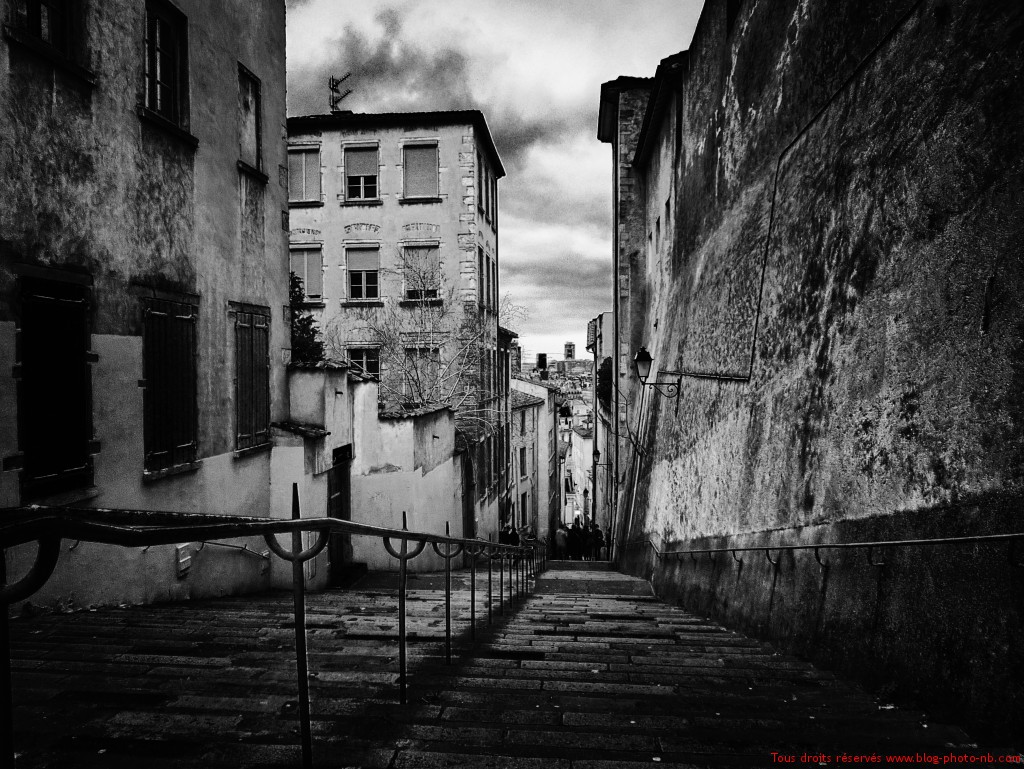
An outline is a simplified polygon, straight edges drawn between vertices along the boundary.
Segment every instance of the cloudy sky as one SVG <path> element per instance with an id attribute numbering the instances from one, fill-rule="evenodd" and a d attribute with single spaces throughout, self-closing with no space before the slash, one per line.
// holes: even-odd
<path id="1" fill-rule="evenodd" d="M 528 360 L 541 351 L 561 359 L 564 342 L 575 341 L 578 356 L 583 358 L 587 320 L 611 308 L 611 150 L 596 139 L 600 84 L 621 75 L 652 76 L 660 59 L 687 48 L 704 0 L 363 0 L 288 0 L 288 110 L 290 115 L 327 113 L 327 78 L 352 72 L 345 86 L 353 89 L 343 107 L 359 112 L 480 109 L 485 115 L 508 174 L 500 183 L 500 292 L 528 310 L 528 318 L 516 326 Z"/>

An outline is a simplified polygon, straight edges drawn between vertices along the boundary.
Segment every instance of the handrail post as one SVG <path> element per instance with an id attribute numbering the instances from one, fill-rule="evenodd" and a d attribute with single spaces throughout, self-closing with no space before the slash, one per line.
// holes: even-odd
<path id="1" fill-rule="evenodd" d="M 477 554 L 473 549 L 467 548 L 466 551 L 470 557 L 471 583 L 471 641 L 476 641 L 476 625 L 475 604 L 476 588 L 475 590 L 476 574 L 476 558 Z"/>
<path id="2" fill-rule="evenodd" d="M 489 627 L 492 623 L 492 607 L 493 595 L 492 584 L 493 562 L 493 553 L 489 545 L 486 550 L 488 570 L 488 587 L 487 610 L 487 622 Z M 490 534 L 487 539 L 490 541 Z"/>
<path id="3" fill-rule="evenodd" d="M 399 596 L 398 616 L 399 626 L 398 630 L 399 640 L 399 684 L 400 704 L 407 705 L 407 652 L 406 619 L 407 567 L 407 562 L 421 553 L 425 547 L 426 541 L 419 541 L 411 552 L 408 548 L 408 538 L 402 538 L 400 551 L 395 551 L 388 536 L 383 539 L 384 547 L 391 556 L 399 560 Z M 402 512 L 402 532 L 408 531 L 406 510 Z"/>
<path id="4" fill-rule="evenodd" d="M 15 754 L 13 728 L 13 700 L 10 649 L 9 604 L 0 600 L 0 609 L 3 615 L 0 619 L 0 699 L 0 741 L 3 763 L 15 767 Z M 6 548 L 0 548 L 0 587 L 6 586 Z"/>
<path id="5" fill-rule="evenodd" d="M 451 665 L 451 559 L 463 552 L 464 544 L 453 545 L 445 542 L 445 549 L 443 553 L 435 541 L 432 545 L 434 552 L 445 559 L 445 591 L 446 613 L 446 664 Z M 445 536 L 450 538 L 450 524 L 446 521 L 445 530 Z"/>
<path id="6" fill-rule="evenodd" d="M 303 769 L 311 769 L 313 765 L 309 694 L 304 597 L 304 562 L 296 558 L 292 563 L 293 595 L 297 674 L 298 680 L 302 759 Z M 292 520 L 299 520 L 300 516 L 298 484 L 293 482 L 292 509 Z M 292 535 L 292 548 L 294 553 L 300 553 L 302 549 L 302 532 L 296 528 Z"/>

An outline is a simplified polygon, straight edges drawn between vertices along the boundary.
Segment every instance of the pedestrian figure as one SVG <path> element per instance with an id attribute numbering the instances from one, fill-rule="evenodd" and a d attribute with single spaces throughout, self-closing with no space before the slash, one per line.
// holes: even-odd
<path id="1" fill-rule="evenodd" d="M 569 556 L 571 560 L 578 560 L 582 559 L 583 537 L 582 527 L 577 519 L 568 533 L 568 542 Z"/>
<path id="2" fill-rule="evenodd" d="M 566 551 L 568 543 L 568 533 L 565 527 L 564 523 L 559 523 L 555 533 L 556 558 L 559 560 L 565 560 L 567 555 Z"/>
<path id="3" fill-rule="evenodd" d="M 594 545 L 594 556 L 595 560 L 602 560 L 601 551 L 605 544 L 603 532 L 595 520 L 592 529 L 592 537 Z"/>
<path id="4" fill-rule="evenodd" d="M 594 541 L 592 528 L 584 527 L 583 530 L 583 556 L 584 560 L 594 560 Z"/>

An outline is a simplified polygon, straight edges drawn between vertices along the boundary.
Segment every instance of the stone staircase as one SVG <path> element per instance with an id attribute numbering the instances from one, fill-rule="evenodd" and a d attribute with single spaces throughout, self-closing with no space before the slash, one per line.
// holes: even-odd
<path id="1" fill-rule="evenodd" d="M 922 715 L 883 707 L 859 689 L 756 642 L 657 601 L 646 582 L 613 572 L 603 563 L 552 563 L 535 590 L 507 611 L 486 634 L 483 596 L 478 596 L 479 642 L 470 644 L 468 574 L 455 575 L 455 664 L 444 665 L 444 594 L 438 577 L 420 576 L 409 584 L 410 669 L 409 705 L 397 705 L 396 599 L 387 576 L 372 575 L 349 591 L 310 595 L 307 602 L 315 765 L 319 767 L 457 767 L 601 769 L 616 767 L 773 766 L 772 751 L 799 757 L 804 753 L 959 752 L 969 741 L 959 730 L 927 723 Z M 290 597 L 281 594 L 39 617 L 13 622 L 18 767 L 299 767 Z M 486 588 L 486 571 L 476 585 Z"/>

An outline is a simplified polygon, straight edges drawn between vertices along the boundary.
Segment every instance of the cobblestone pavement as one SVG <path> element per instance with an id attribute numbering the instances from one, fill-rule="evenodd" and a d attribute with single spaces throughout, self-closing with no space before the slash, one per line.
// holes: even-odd
<path id="1" fill-rule="evenodd" d="M 555 566 L 540 579 L 537 590 L 486 633 L 485 594 L 478 594 L 479 642 L 470 644 L 468 573 L 454 575 L 455 661 L 444 665 L 444 577 L 422 576 L 411 581 L 408 607 L 411 656 L 409 706 L 397 705 L 396 595 L 390 575 L 373 575 L 350 590 L 307 596 L 315 766 L 320 767 L 451 767 L 603 769 L 649 766 L 772 766 L 771 753 L 864 753 L 924 750 L 940 754 L 968 742 L 959 730 L 926 723 L 921 714 L 883 708 L 859 689 L 759 643 L 656 600 L 645 582 L 610 572 L 600 564 Z M 276 594 L 45 616 L 12 621 L 17 768 L 296 767 L 300 763 L 290 594 Z"/>

